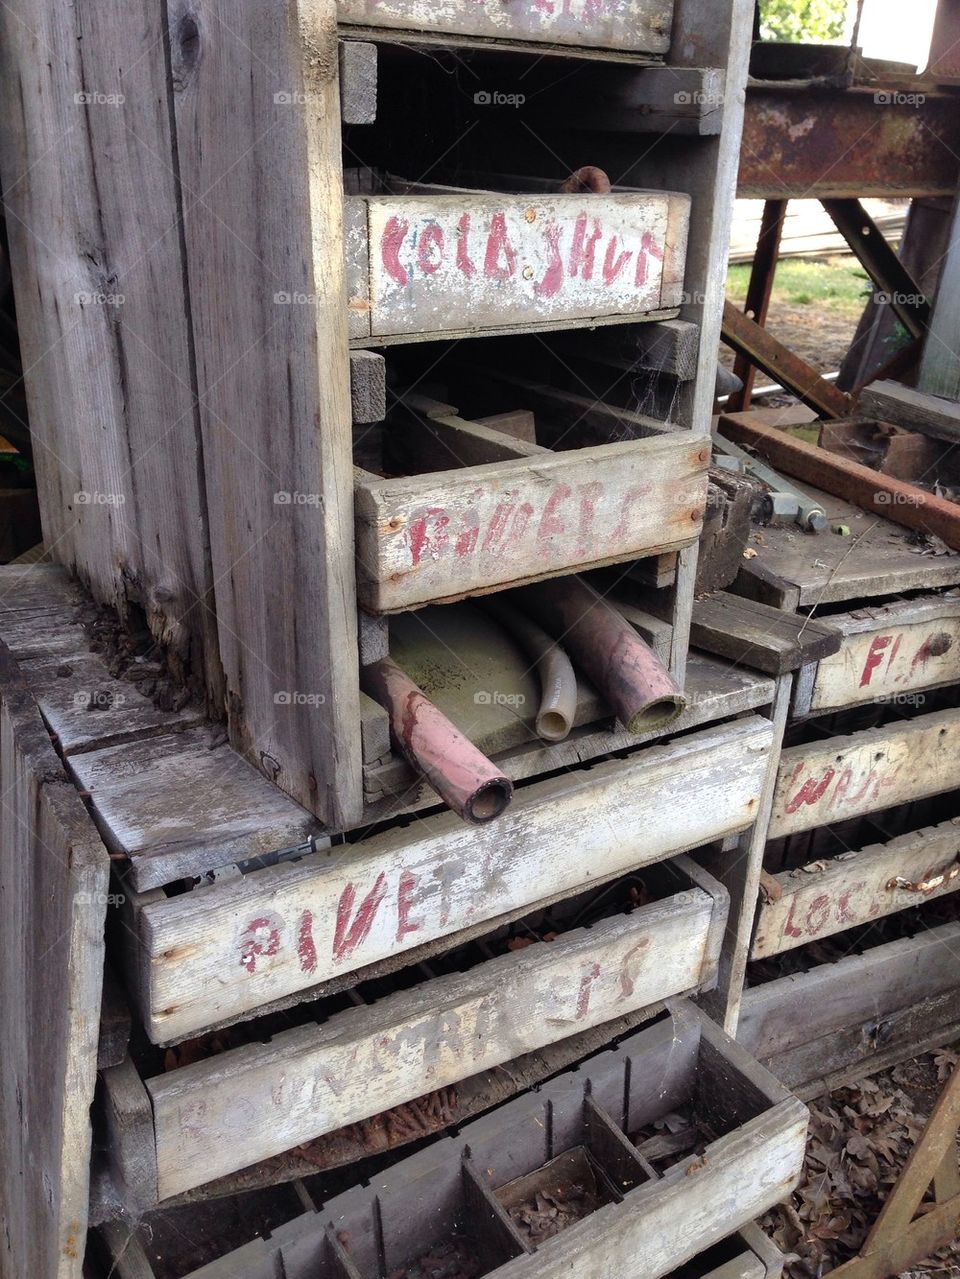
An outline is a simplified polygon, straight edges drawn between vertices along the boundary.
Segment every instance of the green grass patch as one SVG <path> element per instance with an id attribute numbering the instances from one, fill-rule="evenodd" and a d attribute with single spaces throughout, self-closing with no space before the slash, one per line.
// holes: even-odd
<path id="1" fill-rule="evenodd" d="M 870 287 L 868 277 L 854 257 L 838 257 L 827 259 L 787 259 L 780 262 L 776 272 L 772 302 L 780 305 L 825 307 L 831 311 L 858 316 L 862 312 Z M 750 264 L 730 265 L 727 284 L 727 298 L 742 305 L 745 299 L 751 269 Z"/>

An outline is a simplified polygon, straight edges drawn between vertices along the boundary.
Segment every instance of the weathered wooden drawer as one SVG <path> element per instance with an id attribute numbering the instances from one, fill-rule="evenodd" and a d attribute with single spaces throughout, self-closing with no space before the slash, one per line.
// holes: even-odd
<path id="1" fill-rule="evenodd" d="M 421 429 L 435 438 L 434 455 L 451 459 L 469 454 L 490 459 L 483 464 L 388 479 L 358 471 L 355 486 L 355 516 L 358 599 L 368 613 L 383 614 L 439 603 L 569 573 L 676 551 L 697 542 L 706 503 L 709 445 L 688 431 L 558 452 L 526 444 L 451 415 L 433 419 Z"/>
<path id="2" fill-rule="evenodd" d="M 437 814 L 364 840 L 169 896 L 160 890 L 131 902 L 127 927 L 140 949 L 128 967 L 132 983 L 139 967 L 139 1009 L 151 1040 L 167 1043 L 331 982 L 348 985 L 347 977 L 447 937 L 525 912 L 536 904 L 565 896 L 751 826 L 757 811 L 772 742 L 770 721 L 751 716 L 597 765 L 521 787 L 505 816 L 484 827 L 467 827 L 452 813 Z"/>
<path id="3" fill-rule="evenodd" d="M 960 818 L 956 817 L 937 825 L 903 834 L 884 843 L 878 843 L 769 877 L 765 892 L 759 904 L 750 958 L 756 959 L 776 954 L 956 891 L 960 886 Z"/>
<path id="4" fill-rule="evenodd" d="M 578 902 L 565 930 L 539 942 L 524 931 L 519 950 L 500 940 L 504 953 L 460 971 L 462 960 L 451 961 L 449 974 L 333 1015 L 323 1005 L 303 1010 L 312 1020 L 262 1042 L 255 1022 L 242 1046 L 146 1080 L 155 1131 L 158 1198 L 165 1199 L 461 1080 L 556 1041 L 673 997 L 713 986 L 728 906 L 726 891 L 687 857 L 676 862 L 649 868 L 643 884 L 654 900 L 629 912 L 627 891 L 610 893 L 603 917 L 586 927 L 571 927 L 589 906 Z"/>
<path id="5" fill-rule="evenodd" d="M 425 4 L 420 0 L 337 0 L 338 23 L 360 35 L 373 30 L 396 39 L 428 35 L 504 43 L 536 43 L 583 48 L 607 49 L 625 53 L 665 53 L 669 48 L 674 5 L 672 0 L 603 0 L 552 0 L 539 4 L 518 4 L 505 0 L 447 0 Z"/>
<path id="6" fill-rule="evenodd" d="M 874 945 L 858 953 L 753 987 L 745 991 L 737 1040 L 790 1087 L 809 1097 L 940 1045 L 954 1042 L 960 1035 L 960 971 L 956 962 L 960 938 L 960 922 L 951 922 L 931 928 L 920 927 L 915 936 Z"/>
<path id="7" fill-rule="evenodd" d="M 797 677 L 793 709 L 794 716 L 800 718 L 872 702 L 922 706 L 923 692 L 960 681 L 960 594 L 953 592 L 892 603 L 881 607 L 865 608 L 827 619 L 844 633 L 840 651 L 802 669 Z"/>
<path id="8" fill-rule="evenodd" d="M 845 736 L 783 749 L 769 828 L 770 838 L 796 833 L 954 789 L 958 784 L 957 758 L 960 747 L 960 710 L 947 709 Z"/>
<path id="9" fill-rule="evenodd" d="M 382 345 L 397 342 L 552 329 L 675 316 L 681 304 L 691 198 L 681 193 L 635 191 L 609 194 L 509 194 L 445 188 L 415 188 L 390 179 L 394 193 L 351 196 L 346 199 L 346 263 L 351 338 L 355 345 Z"/>
<path id="10" fill-rule="evenodd" d="M 193 1279 L 225 1279 L 227 1274 L 262 1279 L 282 1272 L 289 1279 L 317 1275 L 339 1279 L 381 1279 L 410 1265 L 432 1249 L 459 1248 L 479 1261 L 480 1273 L 508 1279 L 577 1275 L 579 1279 L 656 1279 L 720 1242 L 789 1192 L 801 1170 L 807 1122 L 806 1109 L 698 1011 L 680 1004 L 671 1016 L 541 1088 L 399 1163 L 366 1186 L 350 1191 L 196 1274 Z M 592 1187 L 588 1213 L 537 1245 L 523 1228 L 522 1205 L 527 1186 L 549 1181 L 558 1191 L 572 1175 Z M 703 1135 L 697 1150 L 660 1172 L 640 1154 L 633 1139 L 666 1114 L 683 1110 Z M 776 1255 L 751 1233 L 759 1256 L 740 1271 L 723 1269 L 721 1274 L 776 1275 Z M 715 1255 L 699 1273 L 712 1275 L 718 1266 Z"/>

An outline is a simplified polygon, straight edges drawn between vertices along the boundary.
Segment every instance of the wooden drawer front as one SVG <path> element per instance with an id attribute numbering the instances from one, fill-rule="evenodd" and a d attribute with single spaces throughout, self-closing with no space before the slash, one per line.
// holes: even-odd
<path id="1" fill-rule="evenodd" d="M 827 862 L 821 862 L 773 877 L 782 896 L 761 901 L 751 955 L 755 959 L 773 955 L 960 889 L 960 817 L 933 827 L 913 832 Z"/>
<path id="2" fill-rule="evenodd" d="M 347 199 L 347 273 L 352 337 L 383 342 L 439 335 L 449 336 L 558 327 L 574 322 L 636 318 L 679 307 L 690 210 L 689 197 L 680 194 L 640 193 L 602 195 L 507 195 L 464 191 L 452 194 L 360 196 Z"/>
<path id="3" fill-rule="evenodd" d="M 843 617 L 830 617 L 830 623 L 845 632 L 841 651 L 820 661 L 806 677 L 807 688 L 804 696 L 804 675 L 800 680 L 796 708 L 797 714 L 820 714 L 868 702 L 916 703 L 919 691 L 960 681 L 960 598 L 954 596 L 895 603 L 885 608 L 865 609 Z"/>
<path id="4" fill-rule="evenodd" d="M 709 448 L 686 433 L 502 462 L 399 479 L 357 481 L 355 498 L 358 594 L 368 612 L 388 613 L 580 570 L 680 549 L 697 541 L 706 499 Z"/>
<path id="5" fill-rule="evenodd" d="M 960 711 L 952 709 L 810 745 L 791 747 L 782 751 L 769 833 L 771 838 L 807 830 L 951 790 L 958 785 L 957 754 L 960 744 Z"/>
<path id="6" fill-rule="evenodd" d="M 757 810 L 772 741 L 770 722 L 751 717 L 614 761 L 524 787 L 502 819 L 483 827 L 467 827 L 453 814 L 436 815 L 328 854 L 318 854 L 144 906 L 135 919 L 141 950 L 141 1010 L 148 1034 L 156 1043 L 178 1039 L 323 982 L 550 897 L 559 897 L 750 826 Z"/>
<path id="7" fill-rule="evenodd" d="M 560 936 L 384 999 L 371 1006 L 339 1013 L 321 1026 L 303 1027 L 277 1035 L 269 1044 L 244 1047 L 147 1081 L 155 1121 L 159 1198 L 167 1198 L 360 1120 L 596 1025 L 713 981 L 725 916 L 726 899 L 717 884 L 718 896 L 694 887 L 632 913 Z"/>
<path id="8" fill-rule="evenodd" d="M 509 0 L 447 0 L 425 4 L 420 0 L 338 0 L 337 9 L 339 23 L 364 28 L 378 28 L 410 34 L 423 33 L 517 42 L 533 42 L 608 49 L 624 52 L 664 53 L 669 49 L 674 0 L 555 0 L 539 4 L 517 4 Z"/>

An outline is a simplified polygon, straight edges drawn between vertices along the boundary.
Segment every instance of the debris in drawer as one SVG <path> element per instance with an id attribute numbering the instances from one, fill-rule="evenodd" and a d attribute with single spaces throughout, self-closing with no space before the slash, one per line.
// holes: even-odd
<path id="1" fill-rule="evenodd" d="M 702 1160 L 707 1147 L 721 1135 L 689 1109 L 667 1113 L 633 1134 L 632 1139 L 639 1154 L 651 1164 L 661 1174 L 669 1168 L 692 1157 Z"/>
<path id="2" fill-rule="evenodd" d="M 595 1165 L 586 1147 L 575 1147 L 550 1161 L 535 1171 L 508 1183 L 495 1192 L 522 1237 L 535 1247 L 589 1215 L 607 1203 L 616 1202 L 617 1197 Z"/>
<path id="3" fill-rule="evenodd" d="M 475 1279 L 483 1273 L 484 1268 L 478 1258 L 476 1243 L 468 1234 L 454 1234 L 448 1239 L 435 1245 L 415 1260 L 391 1272 L 388 1279 Z"/>

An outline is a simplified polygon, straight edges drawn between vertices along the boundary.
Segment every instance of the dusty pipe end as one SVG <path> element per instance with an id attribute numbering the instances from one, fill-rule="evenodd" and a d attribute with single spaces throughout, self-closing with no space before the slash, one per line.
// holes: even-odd
<path id="1" fill-rule="evenodd" d="M 605 171 L 596 166 L 584 166 L 572 173 L 561 185 L 560 192 L 568 194 L 590 193 L 609 194 L 612 190 L 612 185 L 609 177 Z"/>
<path id="2" fill-rule="evenodd" d="M 681 693 L 661 698 L 636 713 L 625 726 L 628 732 L 634 735 L 641 735 L 664 728 L 675 720 L 686 709 L 687 700 Z"/>
<path id="3" fill-rule="evenodd" d="M 547 709 L 539 712 L 536 718 L 535 727 L 538 736 L 545 741 L 552 742 L 561 742 L 568 736 L 572 726 L 571 719 L 559 710 Z"/>
<path id="4" fill-rule="evenodd" d="M 480 825 L 496 819 L 503 813 L 512 801 L 513 793 L 513 786 L 510 780 L 505 777 L 500 777 L 489 781 L 481 785 L 466 802 L 461 815 L 469 822 Z"/>

